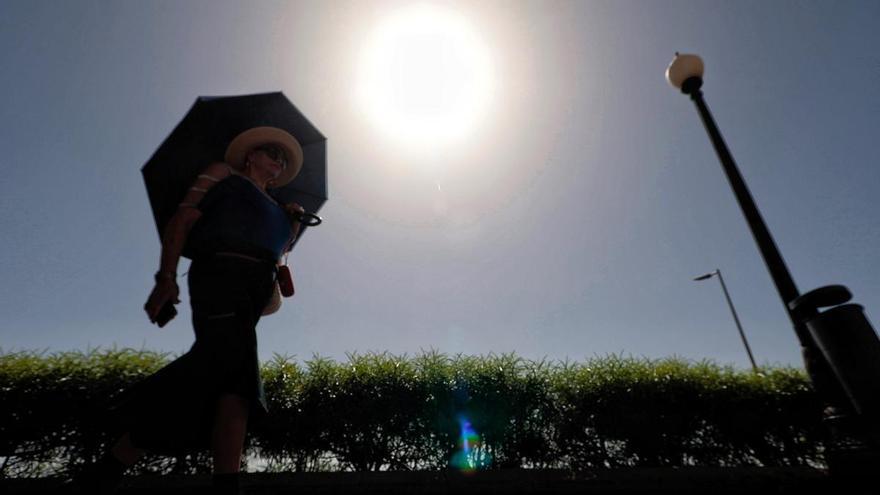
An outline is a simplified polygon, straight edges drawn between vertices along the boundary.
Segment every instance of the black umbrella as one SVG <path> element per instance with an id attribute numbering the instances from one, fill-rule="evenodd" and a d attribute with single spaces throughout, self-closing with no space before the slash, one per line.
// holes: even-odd
<path id="1" fill-rule="evenodd" d="M 269 126 L 284 129 L 296 138 L 302 146 L 304 159 L 301 171 L 291 182 L 280 188 L 269 190 L 270 194 L 281 204 L 297 202 L 310 214 L 311 221 L 303 225 L 299 238 L 309 225 L 317 225 L 321 219 L 315 215 L 327 199 L 326 166 L 326 139 L 281 92 L 261 94 L 219 97 L 199 97 L 189 111 L 142 169 L 144 179 L 160 237 L 182 199 L 201 171 L 211 163 L 223 160 L 227 145 L 238 134 L 252 127 Z"/>

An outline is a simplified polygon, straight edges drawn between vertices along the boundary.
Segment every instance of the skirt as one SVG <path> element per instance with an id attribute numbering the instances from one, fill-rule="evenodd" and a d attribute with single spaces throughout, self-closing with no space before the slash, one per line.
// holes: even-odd
<path id="1" fill-rule="evenodd" d="M 188 277 L 195 341 L 190 350 L 155 373 L 124 392 L 109 409 L 111 422 L 119 433 L 129 432 L 134 446 L 156 453 L 172 455 L 211 448 L 211 437 L 218 399 L 221 395 L 234 394 L 247 399 L 250 406 L 249 422 L 263 420 L 268 410 L 261 378 L 257 349 L 256 326 L 275 286 L 275 262 L 259 261 L 230 256 L 217 255 L 192 261 Z"/>

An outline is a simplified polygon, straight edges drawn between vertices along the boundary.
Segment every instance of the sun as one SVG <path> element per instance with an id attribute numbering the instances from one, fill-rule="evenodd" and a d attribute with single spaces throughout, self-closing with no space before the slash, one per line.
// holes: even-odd
<path id="1" fill-rule="evenodd" d="M 420 148 L 432 145 L 447 145 L 472 133 L 485 115 L 492 99 L 492 70 L 486 45 L 467 19 L 455 12 L 436 7 L 419 5 L 399 11 L 377 26 L 364 46 L 360 59 L 357 98 L 362 111 L 378 130 L 401 145 Z"/>

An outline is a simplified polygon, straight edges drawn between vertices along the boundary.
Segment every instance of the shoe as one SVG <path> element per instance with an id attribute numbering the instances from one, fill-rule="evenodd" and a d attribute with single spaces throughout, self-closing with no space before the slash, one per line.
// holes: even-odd
<path id="1" fill-rule="evenodd" d="M 100 461 L 85 468 L 70 480 L 58 487 L 58 494 L 83 495 L 111 495 L 116 493 L 121 482 L 124 473 L 128 467 L 115 458 L 112 454 L 108 453 Z"/>

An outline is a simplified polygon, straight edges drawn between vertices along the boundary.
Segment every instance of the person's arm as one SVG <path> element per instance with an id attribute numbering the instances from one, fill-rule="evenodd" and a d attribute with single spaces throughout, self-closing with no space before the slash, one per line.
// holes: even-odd
<path id="1" fill-rule="evenodd" d="M 283 255 L 285 255 L 292 249 L 292 245 L 299 232 L 300 223 L 294 218 L 305 210 L 295 202 L 282 206 L 290 219 L 290 235 L 286 246 Z M 278 311 L 282 304 L 282 299 L 281 284 L 286 283 L 279 278 L 276 278 L 272 294 L 267 304 L 262 313 L 263 316 L 268 316 Z M 279 259 L 276 263 L 276 272 L 280 278 L 286 272 L 288 284 L 292 290 L 292 280 L 289 275 L 289 268 L 286 263 Z"/>
<path id="2" fill-rule="evenodd" d="M 297 218 L 300 218 L 305 211 L 303 207 L 294 202 L 295 203 L 289 203 L 283 206 L 283 208 L 286 212 L 290 220 L 290 235 L 286 251 L 291 251 L 293 242 L 298 236 L 301 228 L 301 224 Z"/>
<path id="3" fill-rule="evenodd" d="M 263 312 L 264 316 L 274 313 L 280 308 L 282 301 L 282 295 L 289 297 L 293 295 L 294 289 L 289 267 L 286 262 L 283 262 L 279 259 L 276 264 L 276 270 L 278 277 L 274 286 L 273 293 Z M 304 209 L 296 203 L 289 203 L 282 206 L 290 220 L 290 234 L 287 245 L 284 250 L 284 256 L 292 249 L 292 245 L 299 233 L 301 224 L 297 219 L 304 213 Z"/>
<path id="4" fill-rule="evenodd" d="M 195 222 L 201 217 L 202 213 L 198 208 L 201 200 L 210 189 L 219 182 L 231 174 L 228 164 L 218 162 L 207 167 L 190 188 L 166 227 L 163 235 L 162 248 L 159 271 L 155 275 L 155 286 L 144 307 L 151 322 L 155 322 L 159 312 L 165 303 L 173 298 L 173 304 L 179 303 L 179 288 L 176 281 L 177 275 L 177 266 L 188 236 Z"/>

